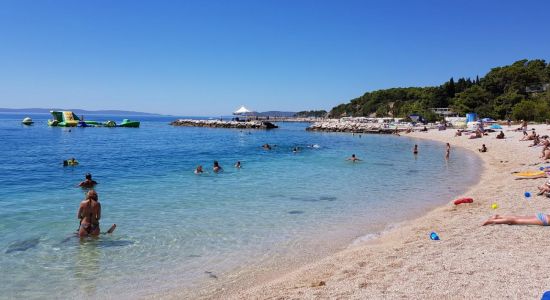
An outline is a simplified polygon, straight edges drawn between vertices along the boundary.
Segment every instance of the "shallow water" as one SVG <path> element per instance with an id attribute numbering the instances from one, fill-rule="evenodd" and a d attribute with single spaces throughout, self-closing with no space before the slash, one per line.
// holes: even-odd
<path id="1" fill-rule="evenodd" d="M 319 237 L 330 237 L 323 241 L 328 246 L 349 243 L 355 238 L 419 214 L 436 205 L 447 202 L 476 181 L 480 163 L 476 156 L 454 148 L 449 162 L 444 161 L 444 144 L 392 136 L 305 132 L 303 123 L 281 123 L 281 128 L 270 131 L 245 131 L 222 129 L 171 127 L 166 124 L 174 118 L 142 117 L 142 128 L 59 128 L 50 128 L 46 124 L 47 115 L 32 115 L 37 125 L 27 127 L 19 124 L 24 115 L 0 114 L 0 234 L 0 268 L 3 274 L 0 297 L 17 298 L 62 297 L 131 298 L 213 280 L 240 266 L 254 264 L 261 260 L 315 250 L 307 247 L 319 243 Z M 103 207 L 102 230 L 115 223 L 119 226 L 113 235 L 81 241 L 73 235 L 78 226 L 76 211 L 85 193 L 74 185 L 83 180 L 85 172 L 91 172 L 99 184 L 96 189 Z M 75 167 L 61 167 L 62 160 L 75 156 L 81 164 Z M 212 160 L 218 160 L 225 171 L 219 174 L 211 172 Z M 192 170 L 201 163 L 209 173 L 198 176 Z M 355 164 L 344 159 L 354 153 L 364 161 Z M 420 154 L 414 158 L 411 150 L 415 142 L 419 145 Z M 109 116 L 88 117 L 90 119 L 107 120 L 124 118 Z M 276 145 L 270 152 L 260 148 L 263 143 Z M 232 168 L 237 159 L 242 162 L 242 170 Z M 297 154 L 290 151 L 296 146 L 301 148 Z"/>

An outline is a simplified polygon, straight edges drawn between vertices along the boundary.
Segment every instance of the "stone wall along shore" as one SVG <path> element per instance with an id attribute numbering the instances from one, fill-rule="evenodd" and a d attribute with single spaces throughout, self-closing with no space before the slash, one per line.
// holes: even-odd
<path id="1" fill-rule="evenodd" d="M 209 120 L 202 120 L 184 119 L 180 119 L 170 123 L 170 125 L 177 126 L 199 127 L 222 128 L 250 129 L 269 129 L 278 128 L 278 126 L 270 122 L 266 121 L 248 121 L 244 122 L 238 121 L 231 121 Z"/>
<path id="2" fill-rule="evenodd" d="M 338 119 L 328 119 L 323 121 L 314 123 L 305 129 L 311 131 L 338 132 L 366 133 L 390 134 L 398 132 L 402 132 L 413 128 L 409 126 L 405 125 L 392 125 L 381 123 L 372 123 L 356 121 L 346 121 Z"/>

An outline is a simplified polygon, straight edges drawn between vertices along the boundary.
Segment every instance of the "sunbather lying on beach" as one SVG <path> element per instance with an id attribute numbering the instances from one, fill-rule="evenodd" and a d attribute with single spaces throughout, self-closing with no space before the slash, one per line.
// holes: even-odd
<path id="1" fill-rule="evenodd" d="M 540 141 L 540 139 L 538 135 L 535 135 L 533 139 L 533 144 L 529 145 L 529 147 L 531 147 L 539 145 Z"/>
<path id="2" fill-rule="evenodd" d="M 481 138 L 482 137 L 482 133 L 478 130 L 475 131 L 477 132 L 470 134 L 469 139 Z"/>
<path id="3" fill-rule="evenodd" d="M 545 214 L 541 213 L 537 213 L 536 215 L 530 216 L 516 216 L 512 215 L 506 216 L 495 215 L 486 220 L 482 225 L 483 226 L 493 224 L 497 224 L 520 225 L 536 225 L 547 226 L 549 225 L 548 220 L 549 220 L 549 216 Z"/>
<path id="4" fill-rule="evenodd" d="M 550 159 L 550 146 L 545 146 L 544 148 L 543 146 L 542 155 L 539 157 L 542 158 L 543 160 L 547 160 Z"/>
<path id="5" fill-rule="evenodd" d="M 531 133 L 532 134 L 526 134 L 525 130 L 524 132 L 524 136 L 520 139 L 520 141 L 524 141 L 533 140 L 535 138 L 536 134 L 535 130 L 533 129 Z"/>
<path id="6" fill-rule="evenodd" d="M 545 193 L 549 193 L 550 191 L 550 180 L 549 180 L 543 184 L 544 185 L 538 187 L 539 191 L 538 195 L 541 195 Z"/>
<path id="7" fill-rule="evenodd" d="M 538 145 L 545 147 L 549 146 L 550 145 L 550 141 L 548 140 L 548 136 L 542 136 L 540 140 L 540 144 Z"/>

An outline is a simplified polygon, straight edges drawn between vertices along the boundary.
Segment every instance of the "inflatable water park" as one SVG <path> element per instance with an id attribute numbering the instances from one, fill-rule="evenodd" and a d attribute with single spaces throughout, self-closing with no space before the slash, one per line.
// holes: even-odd
<path id="1" fill-rule="evenodd" d="M 50 111 L 53 119 L 49 120 L 47 125 L 57 127 L 126 127 L 137 128 L 141 125 L 139 121 L 132 121 L 128 119 L 123 119 L 121 123 L 118 124 L 114 121 L 108 120 L 110 121 L 103 122 L 88 120 L 84 120 L 80 118 L 75 114 L 71 111 Z"/>

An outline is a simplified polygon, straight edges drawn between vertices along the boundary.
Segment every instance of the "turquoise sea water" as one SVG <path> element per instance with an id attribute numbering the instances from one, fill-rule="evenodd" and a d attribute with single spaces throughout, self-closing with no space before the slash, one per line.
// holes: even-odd
<path id="1" fill-rule="evenodd" d="M 476 181 L 480 162 L 474 155 L 454 148 L 449 162 L 444 161 L 444 144 L 393 136 L 306 132 L 304 123 L 280 123 L 280 129 L 268 131 L 173 127 L 166 124 L 174 118 L 141 116 L 142 128 L 51 128 L 46 125 L 47 115 L 31 115 L 37 124 L 27 127 L 19 124 L 24 115 L 0 114 L 0 267 L 1 273 L 0 298 L 68 298 L 79 297 L 102 298 L 131 298 L 168 291 L 180 287 L 199 287 L 210 280 L 221 279 L 235 268 L 309 252 L 322 252 L 321 248 L 350 243 L 353 239 L 417 215 L 438 204 L 445 203 Z M 102 230 L 115 223 L 119 226 L 114 234 L 96 239 L 80 240 L 73 235 L 78 226 L 76 211 L 85 194 L 76 186 L 88 171 L 99 183 L 96 189 L 103 207 Z M 61 161 L 74 156 L 81 164 L 75 167 L 62 167 Z M 218 160 L 225 171 L 219 174 L 210 172 L 213 160 Z M 192 170 L 200 163 L 210 173 L 197 176 Z M 91 116 L 87 119 L 120 121 L 123 117 Z M 353 153 L 364 160 L 358 163 L 345 161 Z M 269 152 L 260 148 L 263 143 L 278 145 Z M 417 142 L 421 153 L 415 158 L 412 154 L 412 147 Z M 242 170 L 232 168 L 237 159 L 242 162 Z M 302 147 L 298 154 L 291 151 L 294 146 Z"/>

